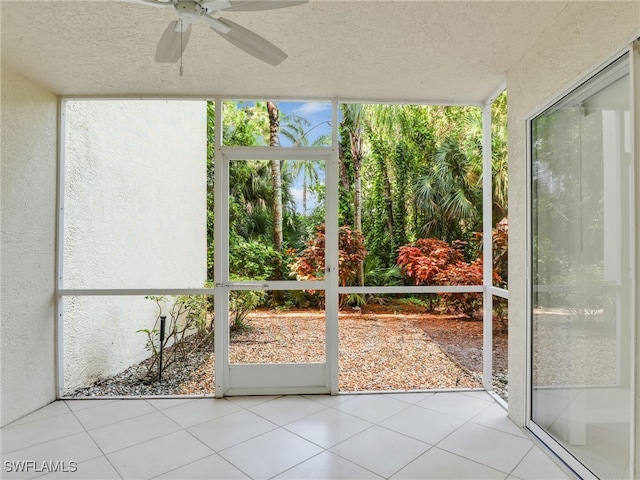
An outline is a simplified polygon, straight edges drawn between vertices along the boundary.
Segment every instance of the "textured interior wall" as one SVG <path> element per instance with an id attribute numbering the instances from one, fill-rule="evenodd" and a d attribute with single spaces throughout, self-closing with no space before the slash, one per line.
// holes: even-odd
<path id="1" fill-rule="evenodd" d="M 569 2 L 552 28 L 548 29 L 540 42 L 532 46 L 524 57 L 507 72 L 507 87 L 509 96 L 509 321 L 509 414 L 519 425 L 524 425 L 526 418 L 526 351 L 527 343 L 526 278 L 527 210 L 526 117 L 535 110 L 545 106 L 627 45 L 636 35 L 640 35 L 640 3 L 631 1 L 625 2 Z"/>
<path id="2" fill-rule="evenodd" d="M 55 382 L 54 315 L 56 200 L 56 151 L 57 97 L 3 66 L 2 70 L 1 119 L 2 123 L 1 146 L 1 296 L 1 368 L 1 425 L 6 424 L 54 400 L 56 395 Z"/>
<path id="3" fill-rule="evenodd" d="M 206 277 L 207 258 L 206 201 L 206 101 L 133 100 L 129 101 L 67 101 L 65 111 L 65 145 L 64 266 L 63 270 L 64 288 L 202 288 Z M 145 346 L 147 338 L 139 329 L 153 329 L 159 312 L 155 302 L 140 296 L 95 296 L 91 297 L 64 297 L 64 337 L 65 393 L 115 374 L 149 356 Z"/>

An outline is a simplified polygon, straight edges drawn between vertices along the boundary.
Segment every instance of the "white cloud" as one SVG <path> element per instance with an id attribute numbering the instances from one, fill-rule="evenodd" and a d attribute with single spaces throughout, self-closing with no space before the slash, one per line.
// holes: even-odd
<path id="1" fill-rule="evenodd" d="M 294 114 L 305 117 L 306 116 L 310 116 L 319 113 L 331 110 L 331 104 L 326 102 L 308 102 L 304 103 L 292 111 Z"/>

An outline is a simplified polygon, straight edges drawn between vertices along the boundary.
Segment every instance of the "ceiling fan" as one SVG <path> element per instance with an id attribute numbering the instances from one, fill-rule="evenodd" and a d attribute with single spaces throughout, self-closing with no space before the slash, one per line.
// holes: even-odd
<path id="1" fill-rule="evenodd" d="M 180 18 L 171 22 L 165 30 L 157 46 L 155 57 L 155 62 L 168 63 L 175 63 L 180 59 L 189 40 L 192 25 L 202 20 L 210 26 L 212 30 L 237 47 L 249 54 L 275 67 L 287 58 L 287 54 L 264 38 L 248 29 L 225 18 L 212 16 L 220 11 L 256 11 L 278 9 L 307 3 L 308 0 L 164 0 L 123 0 L 127 2 L 156 7 L 174 9 Z"/>

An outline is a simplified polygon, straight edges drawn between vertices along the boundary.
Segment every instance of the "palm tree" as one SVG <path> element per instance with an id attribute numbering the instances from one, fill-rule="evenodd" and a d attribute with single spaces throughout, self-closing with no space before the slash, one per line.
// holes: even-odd
<path id="1" fill-rule="evenodd" d="M 274 249 L 279 252 L 282 251 L 283 241 L 283 224 L 282 191 L 281 164 L 280 160 L 270 160 L 273 185 L 273 203 L 272 208 L 273 214 L 274 236 Z M 271 102 L 266 102 L 269 119 L 269 145 L 277 147 L 280 144 L 279 139 L 280 126 L 279 119 L 279 110 L 275 103 Z"/>
<path id="2" fill-rule="evenodd" d="M 353 182 L 354 190 L 354 232 L 362 233 L 362 181 L 361 176 L 362 164 L 364 153 L 364 109 L 362 104 L 342 104 L 343 121 L 342 126 L 346 129 L 349 139 L 354 178 Z M 358 281 L 359 285 L 364 285 L 364 263 L 360 262 L 358 274 Z"/>
<path id="3" fill-rule="evenodd" d="M 454 137 L 448 137 L 440 144 L 436 153 L 431 159 L 431 167 L 427 173 L 417 178 L 416 183 L 416 189 L 420 206 L 426 212 L 428 220 L 423 227 L 423 235 L 432 235 L 440 238 L 454 240 L 460 238 L 447 238 L 458 233 L 462 230 L 471 231 L 475 228 L 479 215 L 477 206 L 481 204 L 481 191 L 470 159 L 461 148 L 459 141 Z"/>

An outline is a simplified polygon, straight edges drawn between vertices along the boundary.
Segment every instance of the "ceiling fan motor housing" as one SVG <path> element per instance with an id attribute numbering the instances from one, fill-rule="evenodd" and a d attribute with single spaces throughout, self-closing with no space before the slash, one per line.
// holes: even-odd
<path id="1" fill-rule="evenodd" d="M 192 24 L 198 22 L 200 19 L 206 12 L 203 8 L 198 2 L 190 0 L 178 0 L 174 2 L 174 6 L 180 17 L 183 22 L 187 24 Z"/>

